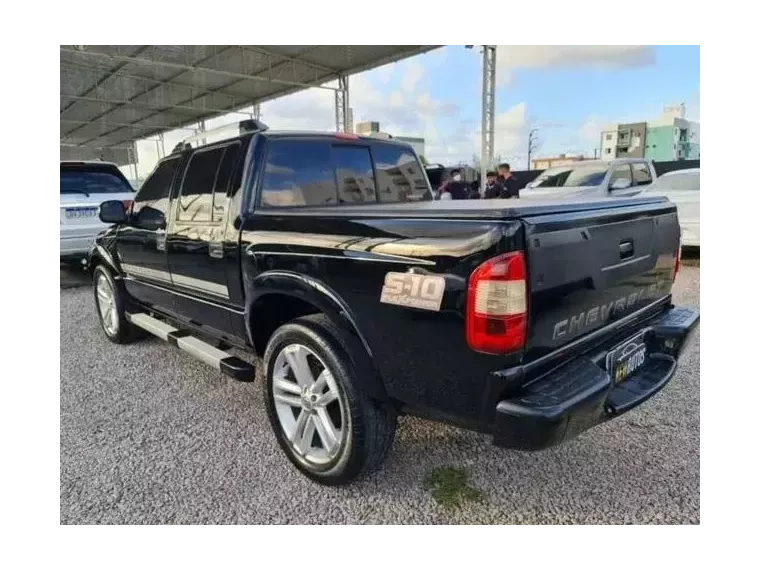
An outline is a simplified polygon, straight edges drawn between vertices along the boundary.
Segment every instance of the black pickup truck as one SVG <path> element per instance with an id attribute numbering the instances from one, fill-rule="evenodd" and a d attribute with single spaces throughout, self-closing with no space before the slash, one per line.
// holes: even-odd
<path id="1" fill-rule="evenodd" d="M 185 144 L 160 161 L 126 212 L 121 200 L 101 204 L 100 219 L 113 225 L 98 237 L 90 255 L 97 312 L 107 338 L 123 344 L 148 331 L 240 381 L 254 380 L 254 362 L 261 362 L 265 405 L 276 437 L 285 454 L 299 470 L 322 484 L 342 484 L 378 467 L 391 447 L 398 415 L 411 414 L 490 434 L 497 446 L 534 450 L 553 445 L 640 405 L 673 378 L 678 358 L 699 318 L 696 311 L 671 305 L 671 290 L 679 265 L 679 228 L 675 205 L 661 198 L 588 199 L 576 201 L 510 200 L 432 201 L 429 183 L 413 149 L 402 143 L 348 135 L 274 132 L 255 123 L 253 131 L 195 149 Z M 234 347 L 263 357 L 244 360 L 228 352 Z"/>

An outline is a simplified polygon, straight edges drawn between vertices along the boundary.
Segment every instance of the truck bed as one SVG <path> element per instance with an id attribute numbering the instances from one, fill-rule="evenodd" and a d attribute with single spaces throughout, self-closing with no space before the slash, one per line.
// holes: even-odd
<path id="1" fill-rule="evenodd" d="M 562 200 L 534 199 L 506 199 L 484 200 L 431 201 L 385 204 L 380 203 L 351 205 L 292 208 L 269 208 L 256 210 L 258 215 L 289 216 L 372 217 L 418 218 L 479 219 L 511 219 L 553 214 L 559 214 L 626 207 L 652 206 L 648 211 L 663 209 L 662 214 L 676 207 L 661 196 L 643 196 L 641 197 L 609 198 L 582 198 Z"/>

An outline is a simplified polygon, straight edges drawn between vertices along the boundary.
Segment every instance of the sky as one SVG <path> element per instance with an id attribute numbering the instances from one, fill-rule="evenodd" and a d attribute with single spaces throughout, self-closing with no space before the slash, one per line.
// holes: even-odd
<path id="1" fill-rule="evenodd" d="M 687 119 L 699 121 L 699 91 L 700 57 L 699 46 L 497 46 L 495 155 L 518 170 L 527 168 L 528 132 L 537 128 L 537 147 L 532 157 L 552 156 L 562 153 L 592 156 L 599 145 L 601 127 L 612 123 L 656 120 L 665 106 L 685 103 Z M 442 48 L 350 77 L 350 102 L 355 122 L 370 120 L 379 121 L 381 130 L 399 136 L 420 136 L 426 138 L 425 153 L 427 161 L 446 164 L 472 163 L 474 155 L 480 155 L 481 93 L 482 55 L 478 49 L 467 49 L 463 46 L 447 46 Z M 335 130 L 334 96 L 332 90 L 310 89 L 261 105 L 261 118 L 271 129 Z M 142 140 L 138 145 L 138 170 L 141 177 L 151 171 L 157 159 L 156 142 Z M 165 146 L 167 152 L 182 138 L 192 133 L 186 130 L 166 134 Z M 244 118 L 238 114 L 207 120 L 207 129 Z"/>

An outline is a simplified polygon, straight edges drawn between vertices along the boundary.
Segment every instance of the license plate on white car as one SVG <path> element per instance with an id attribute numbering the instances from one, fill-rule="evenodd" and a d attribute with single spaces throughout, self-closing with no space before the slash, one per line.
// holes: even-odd
<path id="1" fill-rule="evenodd" d="M 85 218 L 96 217 L 98 213 L 98 207 L 78 207 L 76 208 L 66 208 L 65 213 L 66 218 L 72 219 L 73 218 Z"/>
<path id="2" fill-rule="evenodd" d="M 645 333 L 643 332 L 622 343 L 609 352 L 607 356 L 607 370 L 616 385 L 629 377 L 645 363 L 646 357 Z"/>

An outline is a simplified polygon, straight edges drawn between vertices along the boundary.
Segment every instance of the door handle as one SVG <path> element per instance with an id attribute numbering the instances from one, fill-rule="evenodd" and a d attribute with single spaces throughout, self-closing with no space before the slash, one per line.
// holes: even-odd
<path id="1" fill-rule="evenodd" d="M 620 259 L 626 259 L 634 255 L 634 244 L 632 239 L 625 239 L 620 241 L 619 249 L 620 253 Z"/>
<path id="2" fill-rule="evenodd" d="M 224 254 L 223 249 L 223 244 L 220 242 L 209 242 L 209 256 L 215 259 L 219 259 L 223 258 Z"/>

